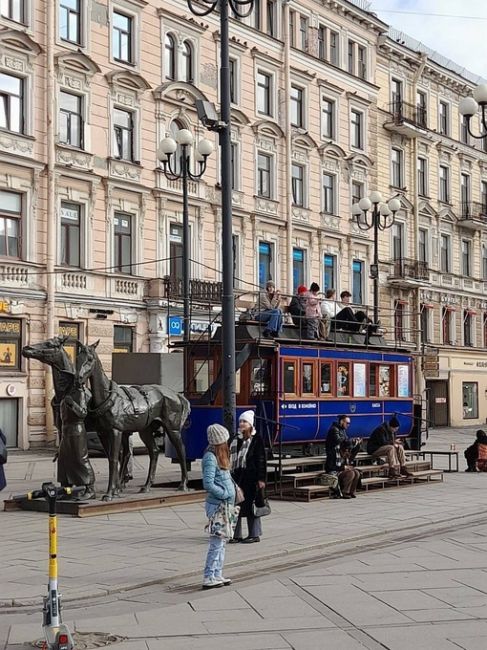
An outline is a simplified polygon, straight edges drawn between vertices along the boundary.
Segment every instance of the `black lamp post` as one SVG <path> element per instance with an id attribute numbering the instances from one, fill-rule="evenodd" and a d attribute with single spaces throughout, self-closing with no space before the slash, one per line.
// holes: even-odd
<path id="1" fill-rule="evenodd" d="M 382 196 L 377 190 L 370 193 L 370 198 L 364 197 L 357 203 L 352 206 L 352 218 L 361 230 L 367 231 L 373 228 L 374 234 L 374 256 L 373 263 L 370 269 L 370 276 L 373 280 L 373 296 L 374 324 L 379 323 L 379 268 L 378 245 L 378 233 L 391 227 L 395 221 L 395 216 L 397 212 L 401 207 L 400 201 L 396 198 L 391 199 L 387 204 L 382 202 Z"/>
<path id="2" fill-rule="evenodd" d="M 233 278 L 234 267 L 232 205 L 231 119 L 230 67 L 229 58 L 229 10 L 237 17 L 246 17 L 251 13 L 255 0 L 187 0 L 189 9 L 195 16 L 205 16 L 213 12 L 220 12 L 220 120 L 214 129 L 219 132 L 221 159 L 221 172 L 222 248 L 222 279 L 223 283 L 222 302 L 222 374 L 223 396 L 223 423 L 231 434 L 236 430 L 235 359 L 235 308 Z"/>
<path id="3" fill-rule="evenodd" d="M 459 112 L 466 118 L 467 124 L 467 129 L 470 136 L 476 139 L 482 139 L 487 138 L 487 84 L 481 84 L 476 87 L 472 94 L 473 96 L 464 97 L 459 104 Z M 471 126 L 471 119 L 479 110 L 480 107 L 480 118 L 482 131 L 479 135 L 475 135 L 472 131 Z"/>
<path id="4" fill-rule="evenodd" d="M 196 181 L 201 178 L 206 170 L 208 156 L 213 152 L 213 145 L 209 140 L 203 139 L 198 143 L 196 158 L 199 168 L 197 173 L 191 171 L 191 151 L 193 143 L 193 134 L 187 129 L 181 129 L 176 133 L 176 138 L 166 137 L 159 144 L 158 157 L 162 164 L 165 176 L 171 181 L 182 180 L 183 208 L 183 249 L 182 253 L 183 297 L 183 339 L 186 344 L 190 339 L 190 305 L 189 301 L 190 291 L 190 248 L 189 244 L 190 238 L 188 188 L 188 180 Z M 173 164 L 173 155 L 180 145 L 179 167 Z M 184 390 L 187 390 L 186 376 L 184 382 Z"/>

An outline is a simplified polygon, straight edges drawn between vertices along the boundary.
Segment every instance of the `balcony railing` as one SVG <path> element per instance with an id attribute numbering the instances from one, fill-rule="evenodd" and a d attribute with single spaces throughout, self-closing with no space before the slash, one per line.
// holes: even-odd
<path id="1" fill-rule="evenodd" d="M 417 105 L 411 104 L 401 100 L 397 100 L 389 104 L 389 111 L 393 118 L 393 122 L 397 127 L 407 123 L 423 129 L 427 128 L 427 113 L 425 108 Z"/>
<path id="2" fill-rule="evenodd" d="M 476 220 L 484 222 L 487 226 L 487 203 L 475 202 L 467 201 L 469 202 L 462 202 L 460 205 L 457 213 L 459 221 L 472 220 Z"/>
<path id="3" fill-rule="evenodd" d="M 404 258 L 400 258 L 392 261 L 393 266 L 390 277 L 392 279 L 398 279 L 418 281 L 424 281 L 428 282 L 430 278 L 429 274 L 429 270 L 427 262 L 413 259 Z"/>
<path id="4" fill-rule="evenodd" d="M 220 303 L 222 298 L 222 283 L 218 282 L 195 279 L 190 280 L 190 299 L 192 302 L 215 303 Z M 172 300 L 182 300 L 184 292 L 182 279 L 165 276 L 164 278 L 151 280 L 149 284 L 149 296 Z"/>

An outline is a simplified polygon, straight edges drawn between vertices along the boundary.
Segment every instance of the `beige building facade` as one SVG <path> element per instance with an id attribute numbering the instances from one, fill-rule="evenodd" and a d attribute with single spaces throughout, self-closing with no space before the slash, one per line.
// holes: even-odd
<path id="1" fill-rule="evenodd" d="M 1 6 L 0 31 L 0 419 L 12 445 L 24 448 L 53 440 L 54 432 L 47 403 L 50 396 L 49 373 L 39 364 L 21 359 L 20 348 L 60 333 L 89 342 L 100 339 L 101 357 L 109 372 L 113 351 L 165 351 L 171 335 L 170 324 L 181 312 L 182 184 L 166 178 L 158 158 L 159 141 L 185 127 L 192 131 L 196 143 L 203 137 L 218 141 L 197 119 L 195 101 L 202 98 L 218 105 L 219 17 L 194 18 L 182 0 L 60 0 L 54 3 L 14 0 Z M 426 344 L 440 348 L 440 380 L 450 381 L 449 396 L 454 394 L 452 357 L 464 343 L 463 312 L 471 316 L 472 358 L 480 363 L 484 342 L 483 219 L 469 210 L 460 222 L 457 210 L 463 173 L 470 175 L 469 206 L 483 202 L 484 152 L 460 141 L 457 104 L 475 84 L 386 35 L 388 27 L 367 10 L 366 2 L 261 0 L 251 17 L 231 20 L 233 208 L 236 289 L 240 307 L 252 303 L 260 284 L 273 277 L 285 294 L 315 279 L 323 288 L 350 289 L 357 304 L 371 305 L 370 265 L 373 238 L 351 221 L 351 204 L 377 187 L 386 197 L 401 194 L 403 234 L 390 230 L 381 235 L 381 306 L 388 331 L 420 347 L 419 329 L 427 331 Z M 190 244 L 194 332 L 198 334 L 217 313 L 221 270 L 221 219 L 218 151 L 214 151 L 202 180 L 189 183 Z M 390 106 L 395 77 L 404 84 L 400 100 L 415 105 L 419 91 L 426 93 L 427 124 L 402 126 Z M 439 99 L 448 103 L 448 134 L 437 132 Z M 448 167 L 448 201 L 439 200 L 440 167 Z M 395 183 L 392 179 L 392 147 L 401 151 L 403 164 Z M 427 160 L 427 185 L 420 190 L 415 159 Z M 450 400 L 450 422 L 463 421 L 462 412 Z M 449 314 L 449 342 L 436 338 Z M 470 242 L 469 273 L 462 274 L 465 253 L 464 241 Z M 483 399 L 473 423 L 484 419 Z M 401 304 L 403 320 L 389 316 Z M 483 396 L 487 386 L 480 382 L 476 393 Z M 448 249 L 447 272 L 441 269 Z M 416 267 L 405 260 L 425 261 Z"/>

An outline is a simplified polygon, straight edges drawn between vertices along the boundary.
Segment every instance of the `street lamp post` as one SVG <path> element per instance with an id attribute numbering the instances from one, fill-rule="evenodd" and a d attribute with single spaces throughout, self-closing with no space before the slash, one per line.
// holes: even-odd
<path id="1" fill-rule="evenodd" d="M 231 97 L 229 47 L 229 15 L 230 9 L 235 16 L 242 18 L 250 14 L 254 6 L 254 0 L 187 0 L 189 10 L 195 15 L 201 17 L 217 11 L 220 15 L 220 121 L 216 129 L 219 133 L 221 160 L 221 199 L 222 221 L 222 373 L 223 399 L 223 423 L 231 434 L 236 430 L 235 339 L 235 308 L 233 278 L 234 268 L 232 205 L 232 170 L 231 147 Z"/>
<path id="2" fill-rule="evenodd" d="M 480 84 L 473 91 L 472 96 L 464 97 L 459 104 L 459 112 L 467 119 L 467 129 L 470 136 L 476 139 L 482 139 L 487 138 L 487 84 Z M 474 134 L 471 128 L 471 119 L 479 110 L 480 107 L 480 119 L 482 132 L 478 135 Z"/>
<path id="3" fill-rule="evenodd" d="M 192 166 L 191 153 L 193 142 L 193 134 L 187 129 L 182 129 L 177 132 L 175 139 L 166 136 L 159 144 L 158 157 L 162 164 L 165 176 L 170 180 L 182 180 L 183 206 L 183 240 L 182 263 L 183 287 L 183 339 L 186 344 L 190 339 L 190 242 L 188 180 L 197 181 L 202 177 L 206 170 L 208 156 L 213 152 L 213 145 L 209 140 L 203 139 L 198 143 L 196 158 L 199 168 L 198 172 L 191 171 Z M 178 144 L 180 148 L 179 160 L 174 162 L 173 155 L 177 150 Z M 184 376 L 184 390 L 187 390 L 186 364 L 184 364 L 185 371 Z"/>
<path id="4" fill-rule="evenodd" d="M 393 198 L 384 204 L 381 195 L 377 190 L 370 193 L 370 198 L 364 197 L 357 203 L 352 206 L 352 218 L 361 230 L 367 231 L 373 228 L 374 234 L 374 255 L 373 264 L 370 270 L 370 276 L 373 280 L 373 306 L 374 324 L 379 323 L 379 267 L 378 244 L 378 233 L 389 228 L 394 224 L 397 211 L 401 208 L 401 203 L 397 198 Z"/>

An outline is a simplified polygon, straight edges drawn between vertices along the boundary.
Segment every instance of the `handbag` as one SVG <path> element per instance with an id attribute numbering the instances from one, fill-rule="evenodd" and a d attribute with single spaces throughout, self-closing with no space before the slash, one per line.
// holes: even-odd
<path id="1" fill-rule="evenodd" d="M 256 500 L 252 504 L 252 513 L 254 517 L 262 517 L 267 516 L 271 514 L 271 508 L 268 500 L 265 496 L 263 490 L 259 490 L 256 496 Z M 256 502 L 258 497 L 260 497 L 258 506 Z"/>
<path id="2" fill-rule="evenodd" d="M 235 489 L 235 505 L 241 504 L 245 499 L 245 495 L 241 487 L 235 482 L 233 478 L 232 479 Z"/>
<path id="3" fill-rule="evenodd" d="M 235 528 L 237 524 L 238 517 L 240 510 L 240 506 L 236 505 L 237 506 L 232 505 L 227 502 L 221 502 L 218 508 L 209 520 L 204 530 L 210 535 L 228 540 L 233 539 Z"/>

